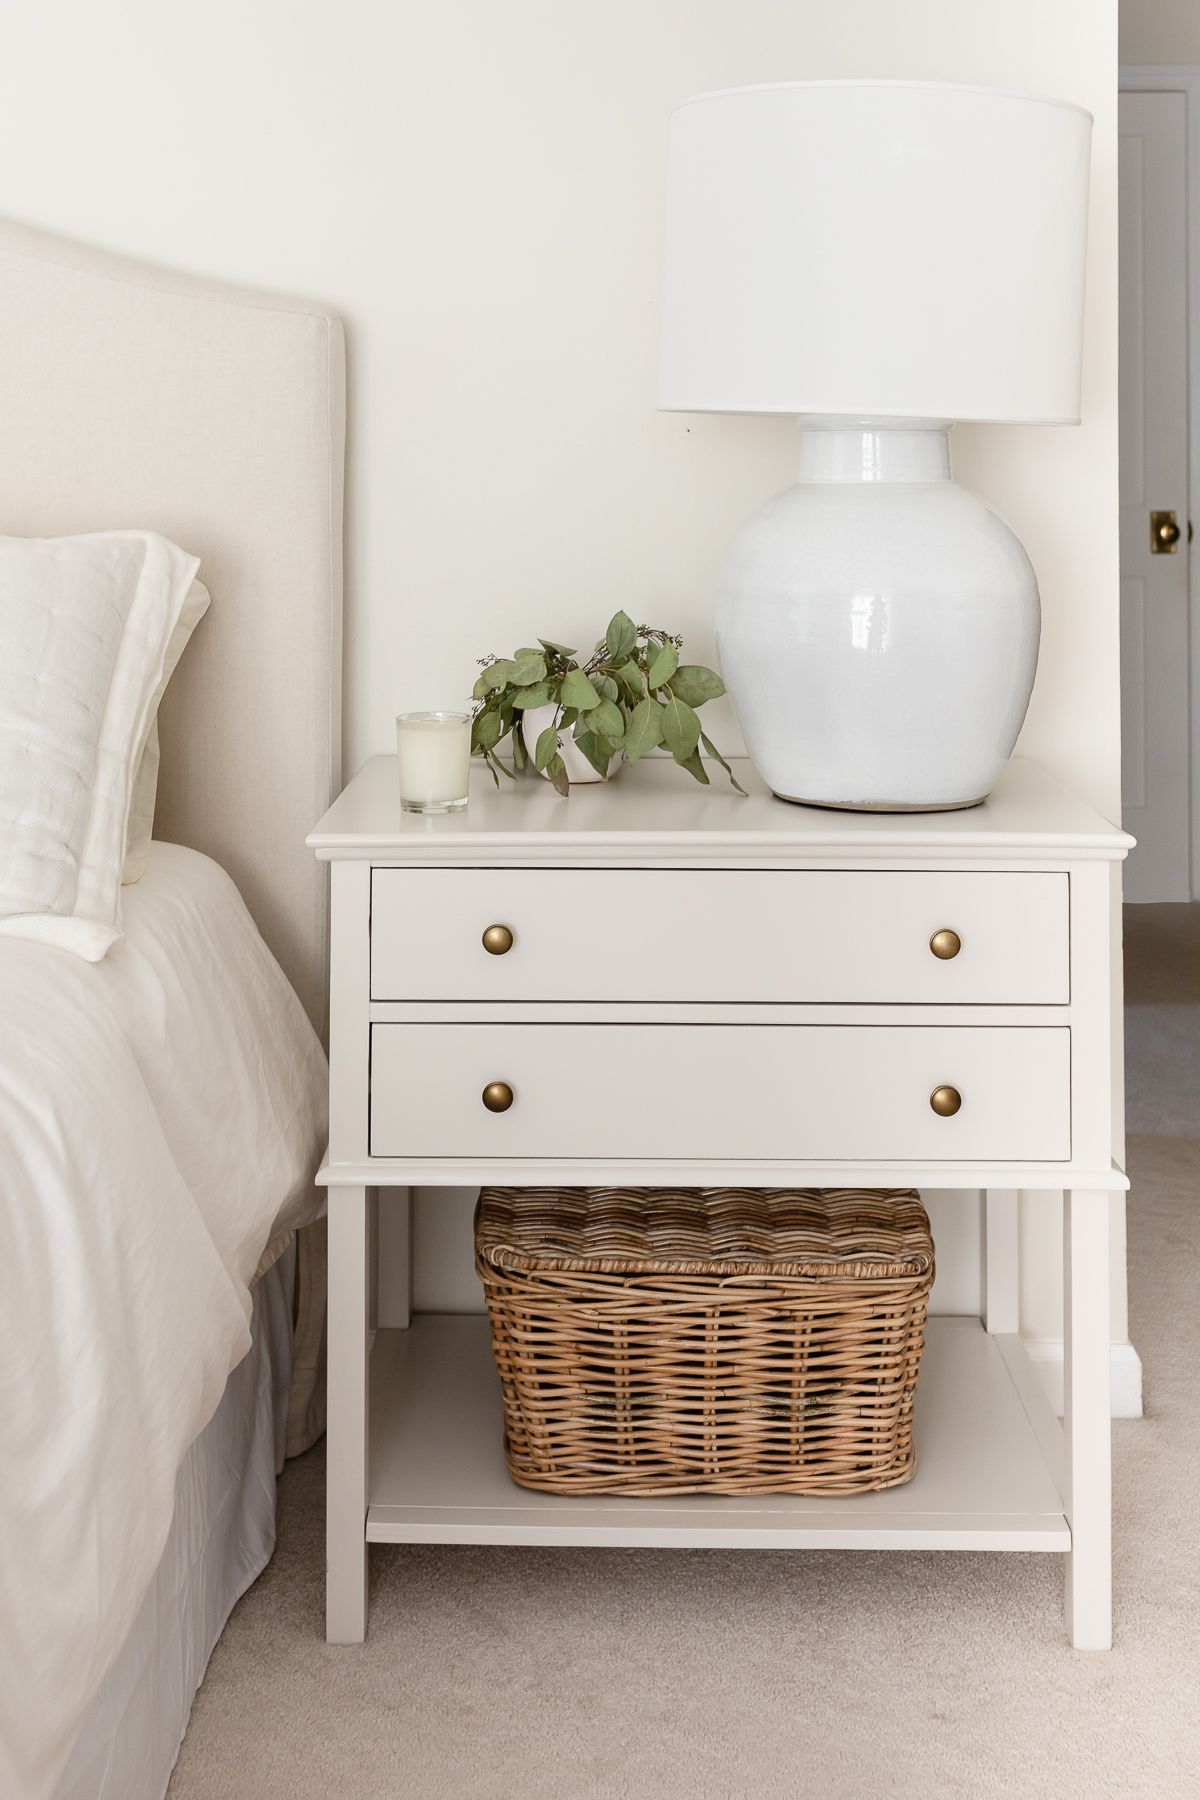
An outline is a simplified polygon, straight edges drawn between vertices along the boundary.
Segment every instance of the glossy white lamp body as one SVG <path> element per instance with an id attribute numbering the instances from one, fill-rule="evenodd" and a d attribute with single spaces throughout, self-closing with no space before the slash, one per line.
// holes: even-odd
<path id="1" fill-rule="evenodd" d="M 801 480 L 745 525 L 733 548 L 719 608 L 720 664 L 756 767 L 779 795 L 831 805 L 894 809 L 966 806 L 985 797 L 1020 731 L 1036 668 L 1040 615 L 1036 578 L 1018 539 L 984 503 L 951 482 L 947 433 L 950 420 L 1075 424 L 1079 417 L 1091 116 L 1071 103 L 928 82 L 807 82 L 729 91 L 689 101 L 672 115 L 662 305 L 661 408 L 679 411 L 792 413 L 802 420 Z"/>
<path id="2" fill-rule="evenodd" d="M 801 802 L 876 810 L 928 810 L 969 806 L 985 798 L 1015 743 L 1033 687 L 1040 632 L 1040 603 L 1034 570 L 1020 542 L 994 511 L 952 480 L 946 422 L 802 420 L 800 479 L 747 522 L 733 544 L 716 616 L 721 669 L 755 767 L 777 795 Z"/>

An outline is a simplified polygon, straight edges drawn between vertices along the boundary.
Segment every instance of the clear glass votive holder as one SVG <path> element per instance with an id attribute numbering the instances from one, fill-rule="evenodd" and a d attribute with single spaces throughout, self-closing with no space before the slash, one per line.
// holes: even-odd
<path id="1" fill-rule="evenodd" d="M 464 711 L 425 711 L 402 714 L 396 717 L 396 738 L 401 810 L 433 815 L 466 809 L 469 783 L 471 715 Z"/>

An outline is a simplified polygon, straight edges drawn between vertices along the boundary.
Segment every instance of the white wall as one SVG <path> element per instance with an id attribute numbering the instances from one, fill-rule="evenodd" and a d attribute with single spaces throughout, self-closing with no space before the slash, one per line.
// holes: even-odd
<path id="1" fill-rule="evenodd" d="M 207 0 L 186 9 L 160 0 L 8 0 L 0 10 L 0 210 L 35 224 L 186 268 L 321 297 L 341 309 L 349 326 L 351 398 L 346 706 L 347 770 L 386 745 L 397 707 L 451 702 L 469 689 L 476 656 L 544 633 L 573 643 L 599 628 L 615 606 L 686 633 L 695 659 L 712 657 L 711 606 L 722 549 L 744 515 L 792 478 L 793 429 L 781 420 L 665 417 L 654 412 L 657 279 L 665 125 L 671 106 L 703 89 L 794 76 L 922 77 L 1022 88 L 1081 101 L 1096 114 L 1084 416 L 1080 429 L 976 428 L 959 433 L 958 472 L 1008 516 L 1038 567 L 1044 599 L 1044 652 L 1023 746 L 1114 814 L 1118 804 L 1115 218 L 1116 0 L 907 0 L 503 0 L 340 0 Z M 419 1225 L 425 1298 L 455 1298 L 466 1279 L 465 1214 L 423 1206 Z M 941 1303 L 973 1306 L 978 1289 L 975 1209 L 939 1203 Z M 1053 1254 L 1043 1206 L 1026 1236 L 1031 1267 Z M 442 1224 L 457 1232 L 456 1249 L 433 1253 Z M 1050 1315 L 1030 1320 L 1039 1336 L 1053 1333 Z M 736 742 L 727 720 L 716 741 Z"/>

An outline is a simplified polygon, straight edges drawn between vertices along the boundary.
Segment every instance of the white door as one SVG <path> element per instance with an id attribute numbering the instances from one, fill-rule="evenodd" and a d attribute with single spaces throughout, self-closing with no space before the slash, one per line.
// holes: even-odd
<path id="1" fill-rule="evenodd" d="M 1185 95 L 1177 92 L 1127 92 L 1120 95 L 1120 479 L 1123 822 L 1139 841 L 1126 866 L 1125 899 L 1135 901 L 1171 901 L 1191 899 L 1187 468 L 1188 402 Z"/>

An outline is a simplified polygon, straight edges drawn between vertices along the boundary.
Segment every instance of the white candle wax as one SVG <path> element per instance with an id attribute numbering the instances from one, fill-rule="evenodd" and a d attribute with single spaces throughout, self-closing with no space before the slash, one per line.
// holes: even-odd
<path id="1" fill-rule="evenodd" d="M 401 804 L 403 810 L 435 813 L 460 810 L 467 806 L 470 750 L 470 715 L 464 712 L 428 712 L 399 715 L 395 721 Z"/>

